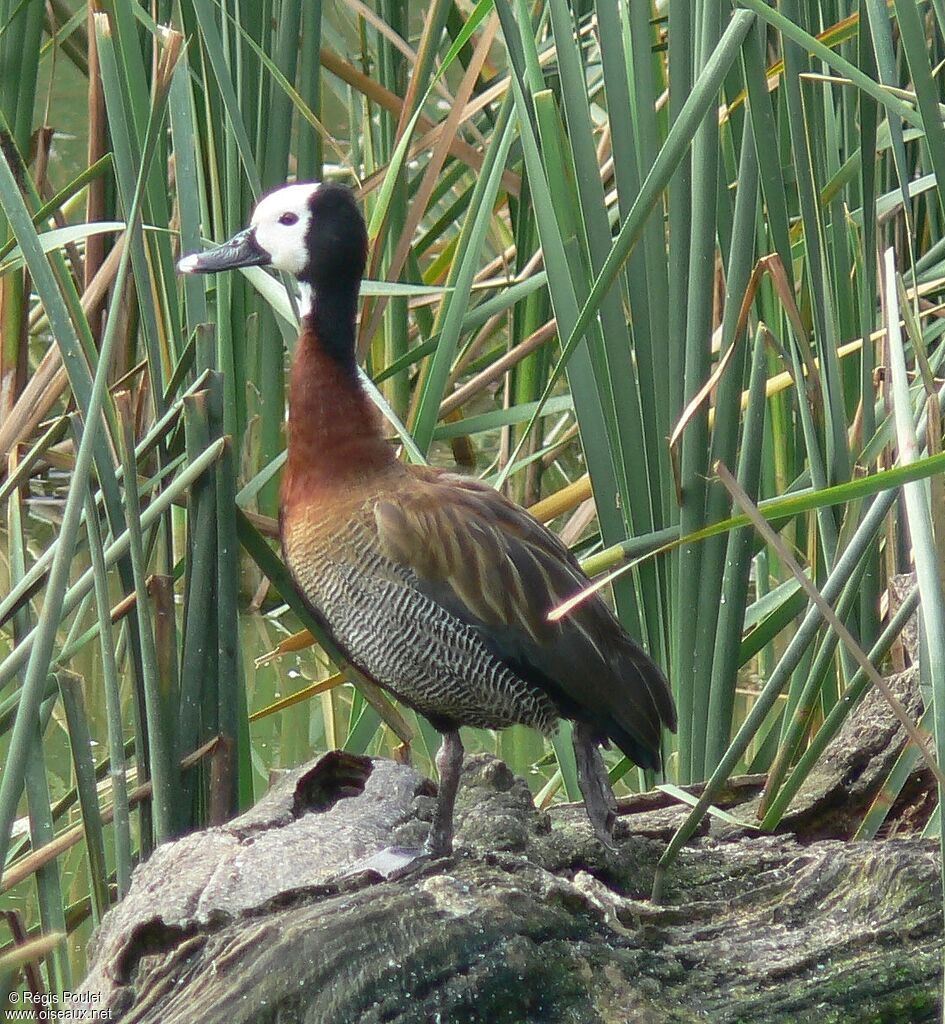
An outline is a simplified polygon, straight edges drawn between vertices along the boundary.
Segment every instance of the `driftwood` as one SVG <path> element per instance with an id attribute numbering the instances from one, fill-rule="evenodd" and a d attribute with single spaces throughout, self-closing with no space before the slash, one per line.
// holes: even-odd
<path id="1" fill-rule="evenodd" d="M 858 843 L 810 836 L 846 835 L 846 822 L 862 811 L 903 741 L 880 698 L 868 697 L 835 743 L 818 774 L 795 801 L 789 834 L 767 835 L 713 819 L 681 854 L 667 881 L 663 906 L 647 901 L 657 859 L 685 811 L 660 792 L 625 801 L 613 852 L 596 842 L 580 806 L 536 812 L 524 782 L 491 757 L 468 760 L 458 803 L 457 854 L 450 860 L 419 864 L 386 879 L 391 860 L 376 855 L 387 846 L 418 846 L 431 810 L 433 787 L 410 767 L 334 753 L 285 777 L 250 813 L 224 826 L 167 844 L 136 872 L 131 894 L 107 916 L 97 937 L 85 989 L 116 1021 L 185 1024 L 408 1022 L 642 1022 L 917 1022 L 936 1019 L 943 957 L 938 844 L 913 837 Z M 761 784 L 747 778 L 726 795 L 733 814 L 748 822 Z M 902 673 L 896 688 L 915 713 L 919 699 L 911 673 Z"/>

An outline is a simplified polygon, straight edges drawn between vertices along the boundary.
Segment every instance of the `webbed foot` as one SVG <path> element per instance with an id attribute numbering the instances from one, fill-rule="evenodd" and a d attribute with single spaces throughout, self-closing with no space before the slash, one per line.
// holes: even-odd
<path id="1" fill-rule="evenodd" d="M 432 859 L 431 854 L 424 848 L 388 846 L 356 863 L 347 873 L 351 875 L 367 871 L 373 871 L 387 881 L 397 880 L 425 865 Z"/>

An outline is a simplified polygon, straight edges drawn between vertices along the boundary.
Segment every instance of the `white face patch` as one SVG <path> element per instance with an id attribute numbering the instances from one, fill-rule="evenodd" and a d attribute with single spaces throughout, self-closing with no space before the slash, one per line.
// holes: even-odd
<path id="1" fill-rule="evenodd" d="M 317 182 L 284 186 L 274 191 L 262 199 L 255 208 L 251 222 L 257 244 L 270 255 L 273 268 L 296 275 L 304 271 L 308 258 L 306 238 L 311 218 L 309 201 L 320 186 Z"/>

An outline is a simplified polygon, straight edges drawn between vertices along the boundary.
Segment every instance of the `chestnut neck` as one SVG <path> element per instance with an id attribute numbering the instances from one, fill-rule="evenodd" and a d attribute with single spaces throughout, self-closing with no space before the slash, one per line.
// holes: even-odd
<path id="1" fill-rule="evenodd" d="M 316 292 L 311 313 L 305 316 L 292 366 L 289 391 L 288 455 L 282 493 L 283 511 L 353 485 L 397 463 L 392 449 L 384 437 L 376 408 L 365 393 L 359 377 L 355 354 L 355 323 L 356 291 L 353 297 L 334 291 L 328 299 Z"/>

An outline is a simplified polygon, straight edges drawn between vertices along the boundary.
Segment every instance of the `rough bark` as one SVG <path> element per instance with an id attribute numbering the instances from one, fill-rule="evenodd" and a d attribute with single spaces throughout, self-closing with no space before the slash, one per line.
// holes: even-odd
<path id="1" fill-rule="evenodd" d="M 833 781 L 819 776 L 797 800 L 790 834 L 768 835 L 714 821 L 682 853 L 668 880 L 664 906 L 646 900 L 657 860 L 685 811 L 658 793 L 623 802 L 615 851 L 596 842 L 581 808 L 566 806 L 544 815 L 534 809 L 526 785 L 496 760 L 481 755 L 467 762 L 459 797 L 457 855 L 386 878 L 385 846 L 418 846 L 432 810 L 431 785 L 410 767 L 334 753 L 292 773 L 240 820 L 161 847 L 136 874 L 130 895 L 105 918 L 84 990 L 97 993 L 114 1020 L 168 1024 L 408 1022 L 641 1022 L 918 1022 L 936 1019 L 943 956 L 938 844 L 916 838 L 860 843 L 809 837 L 824 834 L 832 813 L 840 835 L 855 806 L 862 811 L 901 740 L 883 705 L 867 701 L 830 751 Z M 748 821 L 760 780 L 747 778 L 733 786 L 726 799 Z M 912 678 L 901 679 L 901 695 L 915 700 Z"/>

